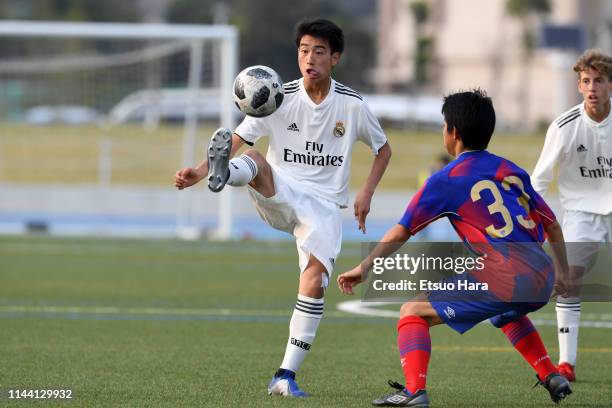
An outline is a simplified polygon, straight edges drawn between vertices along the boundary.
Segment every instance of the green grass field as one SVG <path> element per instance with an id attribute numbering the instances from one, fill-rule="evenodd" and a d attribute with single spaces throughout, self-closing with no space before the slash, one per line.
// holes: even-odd
<path id="1" fill-rule="evenodd" d="M 344 299 L 333 285 L 326 296 L 326 314 L 312 349 L 298 377 L 303 388 L 314 395 L 306 401 L 267 397 L 264 387 L 282 359 L 287 335 L 287 323 L 294 304 L 297 285 L 297 256 L 291 243 L 233 243 L 2 237 L 0 244 L 0 406 L 146 407 L 245 406 L 335 407 L 368 406 L 373 398 L 387 392 L 386 379 L 401 380 L 394 319 L 360 317 L 337 311 L 335 305 Z M 427 384 L 433 407 L 539 407 L 554 406 L 543 388 L 532 389 L 534 374 L 499 331 L 488 325 L 481 325 L 462 336 L 445 327 L 432 328 L 433 351 Z M 611 407 L 612 329 L 583 327 L 581 331 L 578 377 L 574 392 L 562 405 L 569 407 Z M 23 389 L 72 389 L 74 399 L 60 403 L 7 400 L 7 389 Z M 611 304 L 583 304 L 583 320 L 608 321 L 612 318 Z M 338 265 L 340 271 L 352 265 L 359 257 L 360 247 L 346 246 Z M 540 330 L 554 360 L 557 356 L 555 327 L 547 325 Z M 534 317 L 547 320 L 554 319 L 551 305 Z"/>
<path id="2" fill-rule="evenodd" d="M 180 166 L 183 132 L 181 127 L 166 126 L 150 133 L 135 125 L 110 128 L 51 126 L 37 127 L 0 124 L 0 182 L 22 184 L 67 183 L 96 183 L 98 179 L 98 160 L 101 140 L 110 139 L 112 156 L 112 180 L 113 184 L 155 186 L 172 185 L 173 176 Z M 429 169 L 443 151 L 441 131 L 436 133 L 431 132 L 387 130 L 393 153 L 393 158 L 380 184 L 382 190 L 410 190 L 416 188 L 420 174 Z M 544 141 L 544 134 L 520 135 L 499 133 L 494 136 L 490 146 L 490 150 L 515 162 L 529 171 L 533 169 Z M 355 149 L 352 167 L 351 188 L 356 189 L 364 182 L 371 168 L 372 153 L 365 145 L 358 143 Z M 198 132 L 196 157 L 203 157 L 203 149 L 214 129 L 204 126 Z M 266 152 L 265 138 L 256 145 L 260 151 Z"/>

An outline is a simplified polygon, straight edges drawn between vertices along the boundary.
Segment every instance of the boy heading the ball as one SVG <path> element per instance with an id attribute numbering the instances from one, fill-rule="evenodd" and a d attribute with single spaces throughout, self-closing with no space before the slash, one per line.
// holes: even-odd
<path id="1" fill-rule="evenodd" d="M 553 213 L 532 187 L 527 173 L 513 163 L 486 151 L 495 126 L 495 113 L 491 100 L 480 90 L 451 94 L 444 99 L 442 110 L 444 117 L 443 139 L 448 153 L 456 159 L 430 177 L 412 199 L 399 223 L 387 231 L 373 251 L 360 265 L 338 276 L 338 285 L 343 293 L 352 294 L 355 286 L 364 281 L 374 259 L 390 255 L 413 235 L 438 218 L 447 217 L 465 244 L 485 259 L 484 267 L 442 279 L 446 287 L 459 287 L 458 282 L 486 283 L 491 290 L 480 293 L 457 290 L 434 290 L 421 295 L 401 307 L 398 325 L 398 345 L 406 386 L 391 383 L 398 391 L 373 401 L 376 406 L 429 406 L 426 385 L 427 370 L 431 351 L 430 327 L 443 323 L 462 334 L 483 320 L 490 319 L 492 324 L 502 330 L 516 349 L 534 369 L 553 400 L 557 402 L 572 392 L 567 381 L 560 375 L 550 359 L 537 331 L 525 314 L 539 309 L 546 304 L 555 283 L 555 271 L 552 261 L 540 246 L 546 234 L 552 245 L 561 278 L 568 269 L 562 233 Z M 563 292 L 564 282 L 560 278 L 556 283 L 558 292 Z"/>
<path id="2" fill-rule="evenodd" d="M 385 135 L 376 119 L 358 93 L 332 79 L 331 72 L 338 63 L 344 48 L 343 31 L 329 20 L 318 19 L 298 22 L 295 39 L 298 53 L 298 62 L 302 78 L 285 84 L 284 102 L 274 114 L 262 118 L 246 117 L 233 133 L 226 129 L 220 129 L 212 136 L 207 159 L 195 168 L 185 168 L 175 174 L 175 186 L 180 189 L 193 185 L 208 176 L 210 190 L 219 191 L 226 185 L 247 187 L 258 213 L 272 227 L 290 233 L 295 237 L 299 259 L 300 276 L 297 300 L 289 326 L 289 336 L 283 361 L 268 387 L 268 393 L 300 397 L 307 396 L 295 383 L 295 375 L 314 340 L 324 310 L 324 292 L 341 248 L 342 228 L 340 209 L 348 207 L 348 189 L 352 151 L 355 143 L 360 140 L 371 148 L 375 156 L 371 170 L 354 203 L 354 213 L 360 230 L 364 232 L 373 194 L 390 160 L 391 151 Z M 265 159 L 256 149 L 249 149 L 237 158 L 230 159 L 244 143 L 251 145 L 262 136 L 269 136 L 269 148 Z"/>

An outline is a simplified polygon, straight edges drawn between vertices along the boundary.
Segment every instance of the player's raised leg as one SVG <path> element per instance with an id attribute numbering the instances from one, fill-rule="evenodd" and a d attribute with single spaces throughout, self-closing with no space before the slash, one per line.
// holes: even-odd
<path id="1" fill-rule="evenodd" d="M 232 148 L 232 132 L 226 128 L 218 128 L 213 134 L 211 138 L 207 149 L 208 165 L 208 186 L 211 191 L 218 192 L 222 190 L 227 182 L 230 174 L 228 166 Z"/>
<path id="2" fill-rule="evenodd" d="M 300 389 L 295 381 L 295 375 L 310 349 L 313 342 L 323 314 L 324 306 L 324 288 L 327 284 L 327 271 L 325 267 L 315 256 L 311 255 L 308 264 L 300 277 L 298 296 L 289 327 L 289 337 L 284 357 L 280 367 L 275 374 L 268 387 L 269 394 L 299 397 L 307 397 L 306 393 Z"/>
<path id="3" fill-rule="evenodd" d="M 263 155 L 254 149 L 248 149 L 241 157 L 245 161 L 255 165 L 254 177 L 249 179 L 248 184 L 254 189 L 267 198 L 269 198 L 275 195 L 275 189 L 274 180 L 271 167 Z M 240 181 L 246 180 L 246 176 L 245 178 Z M 234 183 L 230 185 L 238 185 Z"/>
<path id="4" fill-rule="evenodd" d="M 214 132 L 210 140 L 207 151 L 208 161 L 208 185 L 210 190 L 214 192 L 220 192 L 226 185 L 236 186 L 236 187 L 250 184 L 263 195 L 267 197 L 274 195 L 274 186 L 271 168 L 262 155 L 254 149 L 249 149 L 243 154 L 230 160 L 232 149 L 232 133 L 229 129 L 221 128 Z"/>

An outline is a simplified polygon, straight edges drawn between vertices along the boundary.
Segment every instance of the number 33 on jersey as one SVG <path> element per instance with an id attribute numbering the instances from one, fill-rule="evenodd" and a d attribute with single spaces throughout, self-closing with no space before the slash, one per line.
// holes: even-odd
<path id="1" fill-rule="evenodd" d="M 544 201 L 533 189 L 528 174 L 514 163 L 485 151 L 468 151 L 461 154 L 452 162 L 443 169 L 431 176 L 410 202 L 400 222 L 405 227 L 414 235 L 428 224 L 442 217 L 447 217 L 460 236 L 464 241 L 473 243 L 494 242 L 544 242 L 544 227 L 556 221 L 554 214 Z"/>

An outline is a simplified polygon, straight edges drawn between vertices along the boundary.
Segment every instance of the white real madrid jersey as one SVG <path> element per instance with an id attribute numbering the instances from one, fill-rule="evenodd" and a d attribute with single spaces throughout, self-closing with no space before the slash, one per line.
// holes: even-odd
<path id="1" fill-rule="evenodd" d="M 538 193 L 543 194 L 552 180 L 556 167 L 558 175 L 558 184 L 561 203 L 565 210 L 573 210 L 605 215 L 612 213 L 612 113 L 604 120 L 598 123 L 592 120 L 585 111 L 584 105 L 580 104 L 567 111 L 556 119 L 550 126 L 547 132 L 543 149 L 532 175 L 532 185 Z"/>
<path id="2" fill-rule="evenodd" d="M 266 158 L 271 167 L 283 177 L 295 180 L 314 194 L 321 196 L 343 207 L 348 206 L 348 188 L 353 146 L 357 140 L 364 142 L 377 154 L 379 149 L 388 141 L 379 123 L 359 94 L 347 87 L 333 80 L 328 95 L 320 104 L 315 104 L 310 98 L 303 87 L 303 78 L 285 84 L 285 94 L 283 103 L 277 111 L 268 117 L 260 118 L 246 117 L 234 132 L 251 145 L 262 136 L 269 136 L 269 147 Z"/>

